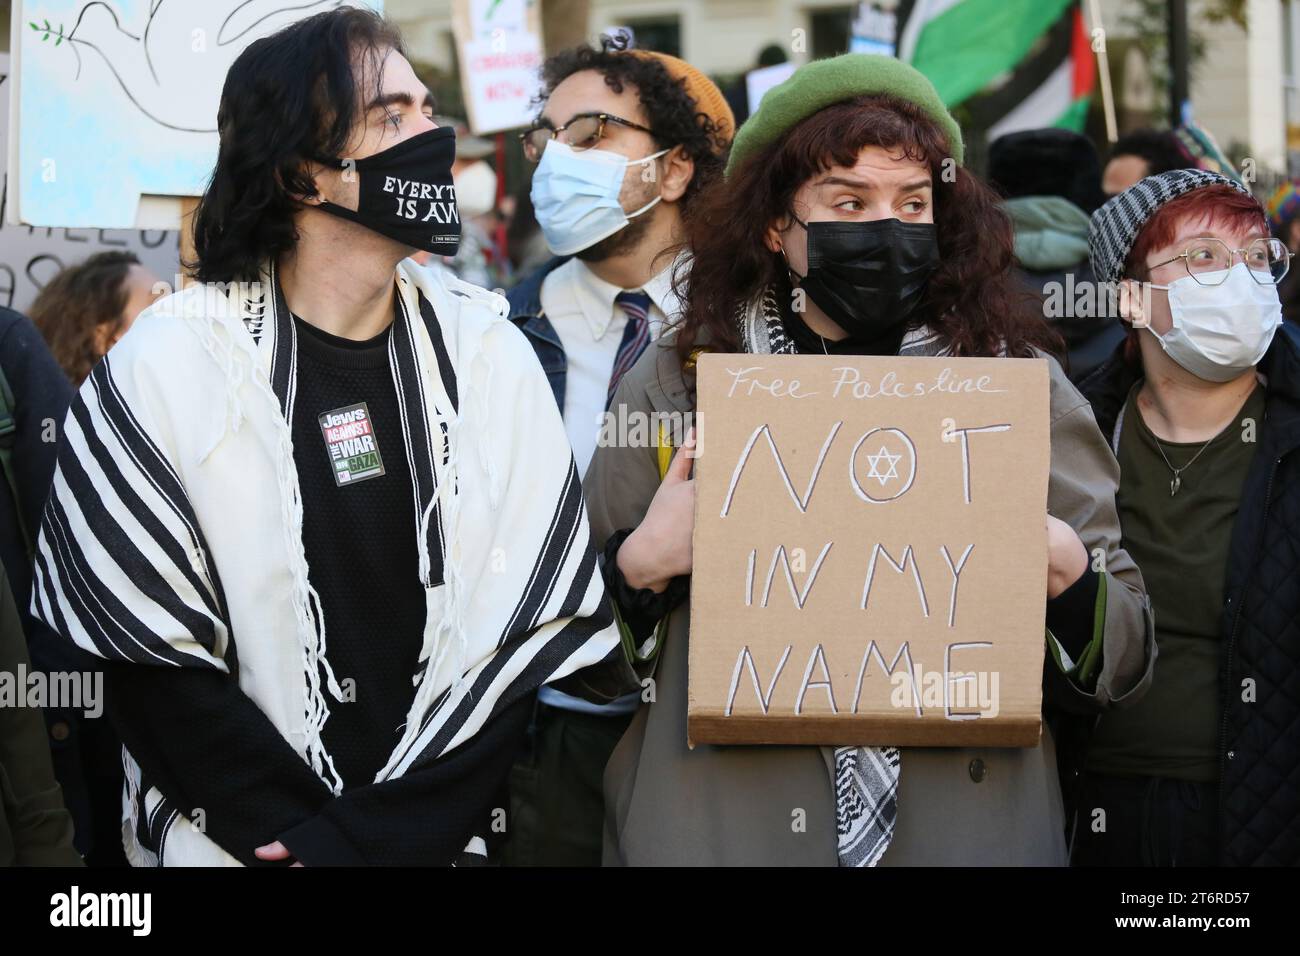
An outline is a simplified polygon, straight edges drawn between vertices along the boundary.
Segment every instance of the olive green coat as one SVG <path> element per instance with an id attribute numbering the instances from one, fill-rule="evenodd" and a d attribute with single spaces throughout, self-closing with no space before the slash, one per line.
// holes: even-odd
<path id="1" fill-rule="evenodd" d="M 24 706 L 0 706 L 0 866 L 29 865 L 82 865 L 81 858 L 73 846 L 73 820 L 64 805 L 62 791 L 54 775 L 43 714 L 39 708 Z M 30 661 L 18 611 L 4 569 L 0 566 L 0 671 L 16 681 L 19 670 L 30 671 Z M 17 686 L 17 692 L 24 695 L 25 687 Z"/>

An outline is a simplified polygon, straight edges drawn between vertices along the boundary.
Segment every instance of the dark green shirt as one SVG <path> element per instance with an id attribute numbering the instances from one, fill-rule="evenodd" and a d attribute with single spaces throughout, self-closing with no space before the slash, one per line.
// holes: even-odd
<path id="1" fill-rule="evenodd" d="M 1121 478 L 1117 502 L 1125 546 L 1140 568 L 1153 605 L 1158 653 L 1152 686 L 1132 708 L 1108 711 L 1100 720 L 1089 755 L 1088 768 L 1097 772 L 1213 782 L 1218 774 L 1220 631 L 1230 539 L 1241 493 L 1263 423 L 1265 390 L 1257 386 L 1232 423 L 1206 445 L 1159 441 L 1145 424 L 1135 401 L 1141 382 L 1131 390 L 1124 408 L 1118 450 Z M 1172 467 L 1184 468 L 1178 492 L 1171 494 Z"/>

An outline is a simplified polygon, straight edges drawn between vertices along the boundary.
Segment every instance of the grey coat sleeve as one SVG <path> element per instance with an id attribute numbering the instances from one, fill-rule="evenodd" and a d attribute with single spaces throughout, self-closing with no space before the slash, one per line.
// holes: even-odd
<path id="1" fill-rule="evenodd" d="M 656 407 L 650 389 L 658 374 L 662 344 L 651 347 L 624 377 L 617 390 L 610 408 L 613 418 L 627 423 L 627 427 L 601 438 L 584 480 L 584 495 L 587 501 L 593 546 L 602 554 L 609 538 L 619 530 L 636 528 L 642 521 L 659 486 Z M 624 657 L 617 685 L 611 684 L 598 688 L 611 697 L 639 690 L 643 680 L 653 672 L 657 659 L 639 661 L 633 651 L 633 638 L 621 627 L 623 634 Z M 589 690 L 583 695 L 590 699 L 594 696 Z M 606 670 L 601 676 L 607 678 L 612 675 Z"/>
<path id="2" fill-rule="evenodd" d="M 1106 593 L 1101 669 L 1090 692 L 1067 678 L 1048 660 L 1047 690 L 1052 701 L 1068 711 L 1093 714 L 1114 707 L 1128 706 L 1140 698 L 1151 682 L 1156 655 L 1153 616 L 1140 571 L 1123 546 L 1115 497 L 1119 482 L 1119 468 L 1096 423 L 1090 407 L 1053 361 L 1051 413 L 1051 461 L 1048 495 L 1048 512 L 1073 527 L 1088 551 L 1092 567 L 1105 576 Z"/>
<path id="3" fill-rule="evenodd" d="M 621 415 L 628 423 L 627 438 L 639 440 L 618 442 L 619 434 L 612 435 L 613 440 L 599 443 L 584 480 L 584 494 L 587 500 L 593 545 L 598 553 L 602 551 L 609 537 L 621 529 L 637 527 L 643 519 L 660 484 L 657 451 L 653 443 L 655 435 L 648 424 L 642 429 L 634 429 L 631 424 L 639 421 L 650 422 L 655 411 L 646 389 L 647 372 L 653 370 L 653 364 L 640 360 L 620 383 L 609 410 L 617 420 Z"/>

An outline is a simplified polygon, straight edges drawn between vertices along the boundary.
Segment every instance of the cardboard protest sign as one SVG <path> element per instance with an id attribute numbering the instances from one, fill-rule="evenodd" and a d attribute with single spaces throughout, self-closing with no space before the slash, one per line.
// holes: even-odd
<path id="1" fill-rule="evenodd" d="M 691 608 L 688 733 L 691 743 L 949 746 L 1033 746 L 1039 741 L 1047 564 L 1045 521 L 1049 460 L 1049 376 L 1046 360 L 704 354 L 698 359 L 698 449 Z"/>

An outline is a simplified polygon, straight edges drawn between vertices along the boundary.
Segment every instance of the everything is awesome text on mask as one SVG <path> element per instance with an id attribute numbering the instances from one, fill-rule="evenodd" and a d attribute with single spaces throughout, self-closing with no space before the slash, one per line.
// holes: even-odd
<path id="1" fill-rule="evenodd" d="M 383 191 L 394 196 L 397 202 L 396 212 L 398 216 L 409 221 L 448 223 L 460 223 L 453 184 L 437 184 L 404 179 L 387 174 L 384 179 Z"/>

